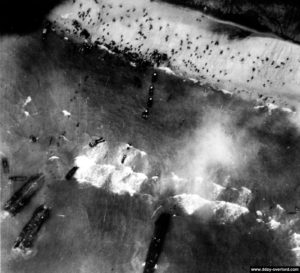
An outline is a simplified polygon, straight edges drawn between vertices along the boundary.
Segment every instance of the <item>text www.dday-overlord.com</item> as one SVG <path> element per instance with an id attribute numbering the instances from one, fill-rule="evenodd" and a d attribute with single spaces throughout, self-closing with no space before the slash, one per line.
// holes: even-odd
<path id="1" fill-rule="evenodd" d="M 300 267 L 251 267 L 250 270 L 250 272 L 300 272 Z"/>

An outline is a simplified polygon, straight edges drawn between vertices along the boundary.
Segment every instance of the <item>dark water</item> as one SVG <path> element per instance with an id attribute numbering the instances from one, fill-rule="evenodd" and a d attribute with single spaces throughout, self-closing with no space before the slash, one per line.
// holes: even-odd
<path id="1" fill-rule="evenodd" d="M 198 1 L 192 0 L 160 0 L 174 4 L 195 9 L 227 21 L 236 23 L 255 30 L 259 32 L 263 32 L 267 34 L 273 33 L 284 39 L 297 43 L 299 43 L 299 18 L 297 15 L 299 12 L 299 3 L 295 0 L 282 1 L 278 0 L 243 0 L 245 1 L 235 0 L 226 1 L 218 0 L 214 1 L 202 0 Z M 228 34 L 228 29 L 223 32 Z M 218 33 L 222 30 L 219 28 Z"/>
<path id="2" fill-rule="evenodd" d="M 231 40 L 237 40 L 241 39 L 241 40 L 246 38 L 253 34 L 252 32 L 241 29 L 238 28 L 234 26 L 217 23 L 212 23 L 210 29 L 213 32 L 217 34 L 223 34 L 227 36 Z"/>
<path id="3" fill-rule="evenodd" d="M 15 0 L 3 0 L 0 4 L 0 35 L 9 34 L 26 34 L 30 33 L 39 29 L 45 18 L 50 12 L 54 7 L 64 2 L 63 0 L 46 0 L 42 1 L 34 0 L 23 1 Z"/>
<path id="4" fill-rule="evenodd" d="M 142 272 L 154 227 L 153 212 L 158 202 L 148 195 L 115 195 L 102 189 L 79 185 L 75 180 L 68 181 L 63 178 L 73 166 L 73 161 L 83 144 L 87 145 L 93 136 L 102 136 L 114 146 L 121 142 L 130 142 L 135 147 L 148 153 L 151 167 L 148 175 L 155 175 L 189 165 L 189 160 L 184 156 L 180 157 L 179 151 L 190 141 L 195 130 L 206 124 L 207 113 L 230 116 L 227 130 L 230 136 L 239 137 L 238 131 L 243 131 L 249 141 L 254 142 L 257 149 L 254 157 L 246 160 L 243 168 L 225 169 L 219 166 L 212 166 L 217 182 L 222 184 L 226 175 L 231 174 L 230 186 L 235 187 L 245 186 L 252 190 L 254 198 L 250 206 L 251 213 L 230 224 L 221 225 L 217 223 L 200 221 L 196 216 L 173 217 L 158 266 L 157 272 L 181 273 L 186 272 L 248 272 L 250 265 L 291 265 L 296 263 L 288 241 L 288 232 L 282 231 L 279 235 L 256 221 L 255 211 L 270 208 L 278 203 L 287 211 L 293 211 L 299 202 L 300 160 L 300 145 L 299 130 L 289 121 L 288 114 L 276 109 L 272 112 L 253 110 L 254 102 L 248 102 L 213 90 L 207 86 L 200 86 L 157 71 L 158 78 L 155 84 L 154 101 L 148 120 L 141 119 L 141 115 L 146 105 L 153 67 L 133 67 L 116 57 L 93 49 L 80 54 L 79 47 L 52 34 L 43 43 L 39 34 L 1 40 L 1 105 L 1 139 L 10 164 L 10 175 L 29 175 L 42 171 L 46 172 L 46 185 L 18 217 L 4 219 L 1 226 L 2 240 L 2 272 L 65 272 L 102 272 Z M 10 251 L 14 241 L 36 206 L 45 202 L 52 208 L 52 216 L 42 229 L 36 243 L 36 254 L 27 259 L 13 256 Z M 1 174 L 1 205 L 23 182 L 8 183 L 7 175 Z M 33 101 L 25 107 L 31 116 L 25 119 L 22 104 L 29 95 Z M 62 159 L 58 165 L 45 163 L 53 153 Z M 299 218 L 291 229 L 296 232 L 300 231 Z M 72 113 L 69 118 L 62 115 L 64 108 Z M 29 141 L 32 134 L 37 138 L 36 142 Z"/>

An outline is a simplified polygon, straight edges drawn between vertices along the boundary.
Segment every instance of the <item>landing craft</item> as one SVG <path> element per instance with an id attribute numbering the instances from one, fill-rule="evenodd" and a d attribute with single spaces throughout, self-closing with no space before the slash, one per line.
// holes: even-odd
<path id="1" fill-rule="evenodd" d="M 70 171 L 66 174 L 65 178 L 67 179 L 65 180 L 71 180 L 76 172 L 79 168 L 80 167 L 75 166 L 73 167 L 72 167 Z"/>
<path id="2" fill-rule="evenodd" d="M 154 231 L 148 251 L 147 255 L 144 269 L 143 273 L 154 273 L 157 267 L 157 264 L 162 251 L 166 235 L 169 230 L 170 225 L 172 216 L 168 213 L 162 213 L 158 218 L 155 223 L 155 226 Z"/>
<path id="3" fill-rule="evenodd" d="M 130 150 L 132 148 L 132 144 L 130 143 L 128 143 L 127 146 L 126 150 Z"/>
<path id="4" fill-rule="evenodd" d="M 142 114 L 142 118 L 146 120 L 149 118 L 149 110 L 147 109 L 146 108 Z"/>
<path id="5" fill-rule="evenodd" d="M 52 24 L 50 21 L 46 21 L 46 22 L 42 31 L 42 39 L 44 42 L 47 38 L 48 32 L 51 30 Z"/>
<path id="6" fill-rule="evenodd" d="M 6 174 L 9 173 L 10 169 L 9 168 L 9 163 L 7 158 L 5 157 L 3 157 L 1 161 L 2 163 L 3 174 L 4 173 Z"/>
<path id="7" fill-rule="evenodd" d="M 153 96 L 154 92 L 154 87 L 152 84 L 149 88 L 149 96 Z"/>
<path id="8" fill-rule="evenodd" d="M 4 205 L 4 210 L 5 210 L 12 214 L 13 216 L 20 212 L 30 201 L 31 199 L 38 191 L 43 186 L 44 182 L 44 175 L 42 174 L 36 174 L 38 175 L 31 176 L 28 180 L 20 189 L 16 191 L 13 195 Z"/>
<path id="9" fill-rule="evenodd" d="M 155 71 L 152 75 L 152 83 L 156 82 L 158 77 L 157 73 Z"/>
<path id="10" fill-rule="evenodd" d="M 34 143 L 35 143 L 39 140 L 38 139 L 36 136 L 32 135 L 29 136 L 31 142 Z"/>
<path id="11" fill-rule="evenodd" d="M 106 142 L 104 141 L 106 140 L 102 137 L 99 138 L 94 140 L 89 143 L 89 145 L 91 148 L 95 147 L 100 143 Z"/>
<path id="12" fill-rule="evenodd" d="M 153 105 L 153 98 L 151 97 L 149 97 L 147 103 L 147 107 L 151 108 Z"/>
<path id="13" fill-rule="evenodd" d="M 13 176 L 9 176 L 9 177 L 8 179 L 15 182 L 23 182 L 27 180 L 28 179 L 27 176 L 17 175 Z"/>
<path id="14" fill-rule="evenodd" d="M 127 156 L 126 154 L 124 155 L 123 156 L 121 162 L 121 164 L 124 164 L 125 160 Z"/>
<path id="15" fill-rule="evenodd" d="M 22 253 L 27 254 L 33 246 L 33 242 L 34 242 L 38 234 L 38 233 L 42 226 L 48 219 L 50 215 L 50 209 L 45 205 L 40 205 L 34 212 L 31 218 L 27 224 L 25 225 L 20 234 L 16 240 L 13 247 L 14 250 L 20 250 Z"/>

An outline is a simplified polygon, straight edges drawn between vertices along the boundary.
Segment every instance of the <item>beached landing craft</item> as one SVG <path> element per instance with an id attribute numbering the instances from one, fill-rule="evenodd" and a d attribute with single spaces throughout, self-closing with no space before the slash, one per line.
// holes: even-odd
<path id="1" fill-rule="evenodd" d="M 172 216 L 168 213 L 162 213 L 155 222 L 155 227 L 154 231 L 148 251 L 147 255 L 144 269 L 143 273 L 154 273 L 157 267 L 157 265 L 163 246 L 166 235 L 170 227 L 171 220 Z"/>
<path id="2" fill-rule="evenodd" d="M 124 53 L 132 55 L 160 66 L 166 71 L 198 81 L 212 85 L 217 88 L 231 91 L 247 97 L 256 98 L 259 93 L 268 96 L 269 101 L 279 104 L 294 98 L 299 92 L 298 87 L 300 83 L 300 46 L 269 35 L 236 28 L 237 35 L 233 35 L 220 31 L 213 31 L 217 28 L 221 30 L 227 26 L 225 22 L 218 22 L 198 11 L 187 9 L 161 2 L 146 0 L 132 1 L 108 0 L 95 1 L 91 0 L 85 1 L 68 1 L 55 9 L 49 17 L 51 21 L 56 23 L 57 31 L 63 31 L 65 35 L 86 43 L 95 43 L 101 47 L 105 46 L 112 52 Z M 281 95 L 286 97 L 281 100 Z M 239 35 L 240 31 L 244 35 Z"/>
<path id="3" fill-rule="evenodd" d="M 48 219 L 50 215 L 50 209 L 45 205 L 41 205 L 35 210 L 31 218 L 28 223 L 27 223 L 18 237 L 13 247 L 14 251 L 15 250 L 21 251 L 23 254 L 27 254 L 32 249 L 34 241 L 35 241 L 39 231 L 43 225 Z"/>
<path id="4" fill-rule="evenodd" d="M 6 202 L 4 206 L 4 210 L 5 210 L 12 214 L 13 216 L 20 212 L 30 201 L 33 196 L 38 192 L 43 185 L 44 183 L 44 178 L 43 174 L 36 174 L 38 175 L 31 176 L 28 180 L 20 189 L 16 191 L 10 199 Z"/>

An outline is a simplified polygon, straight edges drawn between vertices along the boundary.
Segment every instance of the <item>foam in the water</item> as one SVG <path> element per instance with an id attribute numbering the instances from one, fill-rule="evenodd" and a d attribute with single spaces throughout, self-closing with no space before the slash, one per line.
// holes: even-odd
<path id="1" fill-rule="evenodd" d="M 28 96 L 25 101 L 23 105 L 23 107 L 24 107 L 33 100 L 32 99 L 30 96 Z"/>
<path id="2" fill-rule="evenodd" d="M 273 219 L 271 219 L 268 223 L 269 228 L 274 230 L 280 227 L 280 222 L 277 221 Z"/>
<path id="3" fill-rule="evenodd" d="M 131 196 L 140 190 L 142 184 L 147 180 L 147 176 L 145 174 L 141 173 L 136 173 L 129 167 L 124 167 L 123 169 L 117 170 L 113 172 L 111 177 L 110 188 L 112 192 L 119 194 L 125 193 L 129 193 Z"/>
<path id="4" fill-rule="evenodd" d="M 82 154 L 78 155 L 75 159 L 75 165 L 80 168 L 76 171 L 75 177 L 79 183 L 86 183 L 99 188 L 103 187 L 105 184 L 107 189 L 116 194 L 123 194 L 127 193 L 133 195 L 139 192 L 142 185 L 148 178 L 146 174 L 134 171 L 134 169 L 138 168 L 138 162 L 143 158 L 145 163 L 147 162 L 146 153 L 132 147 L 128 149 L 128 146 L 121 144 L 116 153 L 112 155 L 110 160 L 106 163 L 106 156 L 108 152 L 108 147 L 106 141 L 93 148 L 89 148 L 85 147 Z M 123 165 L 121 162 L 124 153 L 126 153 L 126 165 L 124 160 Z"/>
<path id="5" fill-rule="evenodd" d="M 71 113 L 69 111 L 65 110 L 61 111 L 63 112 L 64 116 L 69 117 L 71 116 Z"/>
<path id="6" fill-rule="evenodd" d="M 183 194 L 174 196 L 174 200 L 184 209 L 187 214 L 193 214 L 195 213 L 201 217 L 204 215 L 209 218 L 214 218 L 218 221 L 222 223 L 234 222 L 238 218 L 242 215 L 249 213 L 248 209 L 239 205 L 233 203 L 221 201 L 210 201 L 193 194 Z"/>

